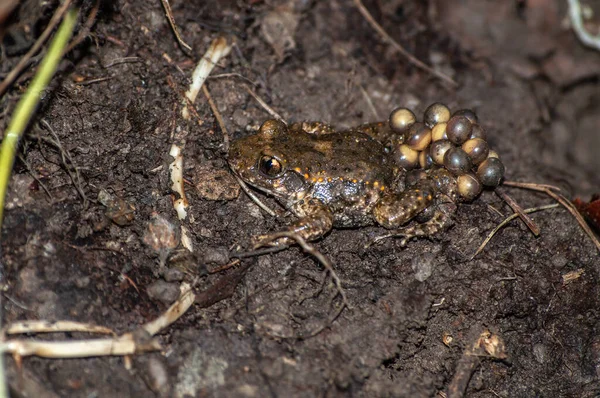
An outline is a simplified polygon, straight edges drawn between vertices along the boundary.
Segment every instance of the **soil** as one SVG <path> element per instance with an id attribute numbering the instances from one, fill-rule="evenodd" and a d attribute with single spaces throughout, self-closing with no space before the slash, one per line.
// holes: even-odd
<path id="1" fill-rule="evenodd" d="M 365 1 L 365 6 L 386 31 L 412 54 L 457 81 L 457 88 L 414 66 L 381 39 L 351 1 L 172 1 L 173 15 L 182 37 L 193 49 L 188 53 L 178 45 L 159 1 L 126 0 L 103 3 L 90 36 L 64 59 L 22 143 L 13 173 L 1 235 L 4 325 L 19 320 L 71 320 L 107 326 L 122 334 L 160 315 L 176 297 L 181 281 L 192 283 L 202 300 L 158 336 L 164 350 L 134 356 L 128 369 L 123 357 L 72 359 L 24 358 L 21 369 L 7 356 L 10 388 L 14 397 L 334 397 L 442 397 L 456 377 L 468 380 L 467 397 L 600 397 L 600 263 L 597 249 L 564 207 L 530 214 L 542 232 L 537 238 L 517 219 L 501 230 L 475 259 L 470 258 L 489 232 L 513 211 L 495 193 L 486 191 L 472 203 L 460 204 L 452 228 L 434 238 L 410 241 L 405 248 L 392 238 L 365 249 L 365 244 L 385 231 L 377 227 L 335 230 L 313 245 L 332 262 L 351 306 L 334 317 L 342 302 L 321 264 L 298 248 L 245 259 L 226 270 L 214 272 L 233 260 L 234 253 L 248 251 L 251 236 L 280 229 L 289 220 L 267 216 L 232 181 L 226 164 L 226 142 L 249 133 L 270 115 L 246 90 L 250 87 L 288 121 L 319 120 L 343 127 L 384 119 L 397 105 L 412 108 L 420 116 L 428 105 L 439 100 L 454 109 L 474 108 L 507 168 L 506 180 L 558 185 L 567 197 L 588 199 L 600 190 L 600 134 L 600 52 L 583 47 L 568 25 L 566 2 L 555 0 L 486 2 L 478 0 Z M 4 41 L 1 74 L 6 75 L 45 26 L 57 4 L 50 2 L 28 11 L 25 2 L 12 16 Z M 182 98 L 195 65 L 219 35 L 235 45 L 214 70 L 206 85 L 224 121 L 225 134 L 201 91 L 189 122 L 180 117 Z M 182 143 L 189 217 L 181 223 L 175 215 L 168 171 L 172 142 Z M 177 242 L 154 241 L 148 235 L 158 223 L 169 232 L 187 226 L 195 252 L 189 255 Z M 30 67 L 2 99 L 1 127 L 4 131 L 17 100 L 32 76 Z M 467 355 L 486 329 L 503 342 L 503 355 Z M 524 209 L 554 202 L 544 194 L 502 186 Z M 592 31 L 600 26 L 600 2 L 587 2 L 594 14 L 587 26 Z M 68 341 L 96 336 L 80 333 L 56 333 L 51 338 Z M 476 370 L 461 375 L 465 360 Z M 82 15 L 88 15 L 92 6 L 84 5 Z"/>

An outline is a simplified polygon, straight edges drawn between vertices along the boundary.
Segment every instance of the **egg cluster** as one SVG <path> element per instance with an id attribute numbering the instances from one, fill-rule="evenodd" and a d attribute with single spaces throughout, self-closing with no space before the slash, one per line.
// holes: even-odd
<path id="1" fill-rule="evenodd" d="M 392 144 L 392 152 L 395 160 L 398 165 L 408 170 L 414 169 L 419 167 L 426 170 L 435 167 L 443 167 L 455 176 L 460 196 L 467 201 L 474 199 L 482 191 L 483 186 L 492 187 L 497 187 L 503 177 L 505 168 L 497 153 L 489 148 L 484 130 L 478 123 L 478 116 L 472 111 L 467 109 L 456 111 L 453 115 L 445 104 L 435 103 L 427 108 L 424 114 L 423 122 L 418 122 L 413 112 L 406 108 L 397 108 L 390 114 L 389 123 L 392 130 L 403 138 Z"/>

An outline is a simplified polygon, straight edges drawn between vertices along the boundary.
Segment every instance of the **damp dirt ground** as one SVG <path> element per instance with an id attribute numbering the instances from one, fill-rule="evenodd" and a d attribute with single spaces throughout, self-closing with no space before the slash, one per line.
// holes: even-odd
<path id="1" fill-rule="evenodd" d="M 587 200 L 600 189 L 600 52 L 585 48 L 570 30 L 565 1 L 365 1 L 365 5 L 382 27 L 412 54 L 458 82 L 456 88 L 413 65 L 380 38 L 351 1 L 172 1 L 174 19 L 191 52 L 178 45 L 159 1 L 103 1 L 89 37 L 64 59 L 21 145 L 11 181 L 1 236 L 1 262 L 3 325 L 20 320 L 70 320 L 103 325 L 123 334 L 160 315 L 176 297 L 181 282 L 191 283 L 201 299 L 183 317 L 158 335 L 163 351 L 132 356 L 130 363 L 119 357 L 75 359 L 24 358 L 19 370 L 12 357 L 5 358 L 12 395 L 21 397 L 442 397 L 470 360 L 474 370 L 466 391 L 468 397 L 600 397 L 600 263 L 597 249 L 563 207 L 530 214 L 542 232 L 537 238 L 517 219 L 501 230 L 475 259 L 470 258 L 487 234 L 513 211 L 494 192 L 484 192 L 476 201 L 459 205 L 452 228 L 436 237 L 412 241 L 405 247 L 392 238 L 365 249 L 366 242 L 385 231 L 377 227 L 335 230 L 313 245 L 332 262 L 351 306 L 332 319 L 341 302 L 321 264 L 298 248 L 247 259 L 219 273 L 218 268 L 233 262 L 233 253 L 248 250 L 251 236 L 281 228 L 290 219 L 270 217 L 237 189 L 226 164 L 226 141 L 249 134 L 270 115 L 247 91 L 248 86 L 288 121 L 319 120 L 344 128 L 383 119 L 397 106 L 407 106 L 420 115 L 433 101 L 475 110 L 506 167 L 506 180 L 558 185 L 566 197 Z M 54 1 L 31 9 L 26 1 L 13 15 L 5 33 L 0 71 L 5 77 L 46 24 L 57 5 Z M 219 35 L 234 45 L 206 83 L 228 133 L 224 132 L 201 91 L 189 122 L 180 117 L 182 99 L 195 64 Z M 172 141 L 182 143 L 189 210 L 185 222 L 176 219 L 168 171 Z M 158 220 L 188 228 L 194 254 L 180 248 L 158 252 L 147 235 Z M 32 76 L 29 68 L 1 100 L 0 125 L 4 131 L 17 100 Z M 504 359 L 468 354 L 485 330 L 503 342 Z M 503 187 L 524 209 L 554 203 L 546 194 Z M 593 13 L 588 28 L 599 29 L 600 3 L 587 2 Z M 94 337 L 84 333 L 56 333 L 51 339 L 66 341 Z M 87 17 L 94 4 L 84 4 L 82 14 Z"/>

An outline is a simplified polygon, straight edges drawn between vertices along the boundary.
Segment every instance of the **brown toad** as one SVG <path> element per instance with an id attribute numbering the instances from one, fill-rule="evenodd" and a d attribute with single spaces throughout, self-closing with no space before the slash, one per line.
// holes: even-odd
<path id="1" fill-rule="evenodd" d="M 395 163 L 389 150 L 380 141 L 387 141 L 391 133 L 387 123 L 376 123 L 364 125 L 357 128 L 338 132 L 328 125 L 320 123 L 298 123 L 288 126 L 277 120 L 267 120 L 256 134 L 233 141 L 228 160 L 232 169 L 243 181 L 275 198 L 299 218 L 285 230 L 297 233 L 306 240 L 313 240 L 324 235 L 333 227 L 358 227 L 376 223 L 388 229 L 396 230 L 416 217 L 420 222 L 394 232 L 406 239 L 416 236 L 430 236 L 447 225 L 456 199 L 456 180 L 443 168 L 434 168 L 426 171 L 418 170 L 407 174 L 406 170 Z M 256 246 L 288 244 L 293 242 L 288 237 L 278 238 L 271 234 L 257 237 Z"/>

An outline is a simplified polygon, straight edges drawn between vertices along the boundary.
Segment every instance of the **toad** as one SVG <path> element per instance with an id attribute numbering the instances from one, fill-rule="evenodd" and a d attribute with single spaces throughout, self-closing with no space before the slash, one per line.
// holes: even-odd
<path id="1" fill-rule="evenodd" d="M 473 168 L 481 169 L 481 165 L 489 156 L 489 151 L 482 155 L 480 147 L 476 154 L 479 165 L 470 160 L 474 157 L 449 138 L 453 136 L 451 129 L 439 135 L 437 141 L 448 142 L 446 150 L 459 151 L 458 162 L 463 161 L 457 168 L 454 157 L 444 164 L 444 157 L 432 152 L 432 130 L 441 123 L 448 124 L 458 117 L 460 133 L 465 136 L 465 124 L 478 125 L 461 114 L 450 117 L 449 111 L 443 104 L 435 104 L 434 115 L 429 107 L 425 115 L 426 123 L 418 123 L 410 110 L 400 108 L 391 113 L 389 122 L 371 123 L 347 130 L 337 131 L 330 125 L 318 122 L 305 122 L 288 125 L 275 119 L 265 121 L 257 133 L 234 141 L 230 148 L 228 159 L 231 169 L 242 180 L 257 189 L 274 197 L 298 218 L 285 230 L 297 234 L 306 240 L 314 240 L 321 237 L 333 228 L 358 227 L 377 224 L 391 230 L 393 235 L 402 236 L 402 244 L 412 237 L 430 236 L 448 226 L 457 201 L 474 198 L 481 190 L 482 185 Z M 255 238 L 255 247 L 286 245 L 294 242 L 288 237 L 266 234 Z M 485 142 L 480 136 L 472 137 L 470 131 L 466 134 L 464 142 L 475 139 Z M 486 167 L 484 175 L 494 174 Z M 440 115 L 440 108 L 448 114 Z"/>

